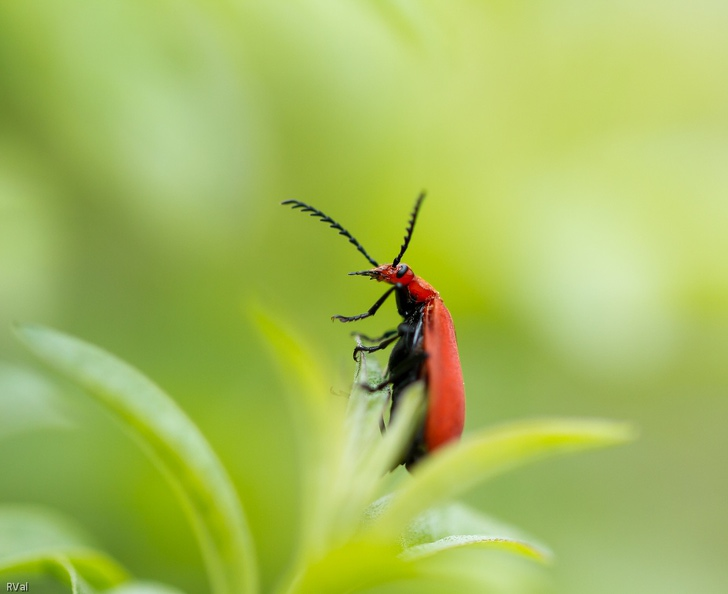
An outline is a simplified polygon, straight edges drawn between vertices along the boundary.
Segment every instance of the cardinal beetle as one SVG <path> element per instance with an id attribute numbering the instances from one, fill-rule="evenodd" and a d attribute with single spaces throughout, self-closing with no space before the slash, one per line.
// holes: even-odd
<path id="1" fill-rule="evenodd" d="M 373 265 L 372 269 L 348 273 L 393 285 L 366 312 L 353 316 L 336 315 L 331 318 L 344 322 L 358 321 L 374 315 L 391 294 L 395 294 L 398 313 L 404 319 L 397 328 L 375 339 L 366 339 L 372 346 L 357 345 L 354 350 L 354 358 L 360 352 L 375 352 L 395 343 L 391 353 L 384 382 L 370 389 L 379 390 L 391 384 L 391 416 L 395 414 L 399 397 L 408 386 L 422 378 L 426 383 L 427 405 L 426 415 L 412 442 L 398 464 L 404 464 L 409 469 L 421 458 L 460 436 L 464 425 L 465 398 L 463 380 L 454 327 L 451 316 L 439 294 L 430 284 L 414 274 L 411 268 L 401 260 L 409 245 L 419 210 L 425 195 L 418 196 L 407 226 L 404 241 L 398 254 L 390 264 L 379 265 L 353 236 L 337 222 L 322 212 L 298 200 L 287 200 L 282 203 L 318 218 L 345 237 Z"/>

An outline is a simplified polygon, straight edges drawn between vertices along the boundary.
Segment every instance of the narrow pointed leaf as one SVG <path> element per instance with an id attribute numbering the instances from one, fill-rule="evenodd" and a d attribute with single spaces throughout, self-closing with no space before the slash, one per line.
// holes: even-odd
<path id="1" fill-rule="evenodd" d="M 380 435 L 379 422 L 381 411 L 373 418 L 361 417 L 360 422 L 370 424 L 371 437 L 369 441 L 358 443 L 358 449 L 352 445 L 347 448 L 340 464 L 339 480 L 335 484 L 339 510 L 333 528 L 342 536 L 350 537 L 361 525 L 363 512 L 380 490 L 383 478 L 398 462 L 402 452 L 415 430 L 415 426 L 424 411 L 423 400 L 423 386 L 418 384 L 409 389 L 401 395 L 396 417 L 389 425 L 384 435 Z M 356 398 L 360 396 L 355 389 L 351 397 Z M 362 397 L 369 396 L 364 393 Z"/>
<path id="2" fill-rule="evenodd" d="M 317 359 L 299 336 L 286 324 L 259 305 L 250 306 L 250 315 L 264 338 L 287 386 L 286 394 L 295 424 L 299 464 L 306 472 L 301 477 L 302 496 L 301 515 L 303 524 L 300 531 L 299 560 L 295 563 L 305 563 L 304 557 L 325 547 L 330 527 L 327 521 L 335 507 L 331 485 L 335 478 L 336 460 L 342 449 L 344 409 L 346 402 L 343 398 L 335 399 L 331 397 L 331 389 Z"/>
<path id="3" fill-rule="evenodd" d="M 481 535 L 453 535 L 432 542 L 414 546 L 407 549 L 400 554 L 400 558 L 407 561 L 419 560 L 449 550 L 468 547 L 474 548 L 496 549 L 514 553 L 545 563 L 549 560 L 541 551 L 528 543 L 505 537 L 500 537 Z"/>
<path id="4" fill-rule="evenodd" d="M 45 553 L 37 553 L 6 560 L 0 564 L 0 580 L 6 583 L 17 581 L 20 576 L 26 578 L 45 576 L 52 576 L 60 582 L 68 585 L 72 594 L 93 594 L 98 591 L 90 586 L 77 569 L 74 563 L 74 559 L 62 554 Z"/>
<path id="5" fill-rule="evenodd" d="M 486 515 L 481 512 L 462 503 L 456 502 L 429 509 L 414 520 L 407 529 L 402 538 L 405 549 L 402 554 L 403 559 L 415 559 L 452 548 L 467 546 L 476 546 L 506 550 L 546 563 L 550 562 L 553 556 L 549 549 L 532 536 L 518 528 Z"/>
<path id="6" fill-rule="evenodd" d="M 634 438 L 634 429 L 628 424 L 603 420 L 585 419 L 568 420 L 562 419 L 547 419 L 512 423 L 487 430 L 446 448 L 426 459 L 415 470 L 413 480 L 403 486 L 383 512 L 373 527 L 381 537 L 387 539 L 396 538 L 416 516 L 431 507 L 460 495 L 477 484 L 513 468 L 545 457 L 587 449 L 621 444 Z"/>
<path id="7" fill-rule="evenodd" d="M 16 329 L 21 341 L 40 359 L 82 387 L 134 436 L 163 470 L 182 501 L 199 540 L 213 589 L 216 594 L 247 594 L 257 592 L 257 576 L 251 537 L 234 486 L 217 457 L 198 429 L 178 406 L 158 387 L 135 369 L 99 348 L 54 330 L 36 326 L 25 326 Z"/>
<path id="8" fill-rule="evenodd" d="M 4 575 L 22 570 L 27 573 L 47 573 L 50 567 L 54 575 L 60 574 L 70 579 L 69 567 L 91 585 L 103 589 L 116 585 L 127 579 L 126 571 L 101 551 L 96 550 L 91 538 L 71 520 L 54 511 L 39 506 L 23 505 L 5 505 L 0 508 L 0 574 Z"/>
<path id="9" fill-rule="evenodd" d="M 425 385 L 421 382 L 417 382 L 408 387 L 399 397 L 397 408 L 397 413 L 390 422 L 385 435 L 375 446 L 373 453 L 373 472 L 380 476 L 389 471 L 401 460 L 402 454 L 407 448 L 414 435 L 421 420 L 425 413 Z"/>

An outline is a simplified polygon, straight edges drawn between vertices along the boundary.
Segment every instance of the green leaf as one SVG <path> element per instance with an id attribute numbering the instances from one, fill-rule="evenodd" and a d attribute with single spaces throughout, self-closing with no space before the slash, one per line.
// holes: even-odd
<path id="1" fill-rule="evenodd" d="M 400 554 L 401 558 L 407 561 L 419 560 L 444 551 L 463 547 L 497 549 L 522 555 L 543 562 L 547 561 L 542 554 L 527 543 L 507 537 L 500 537 L 480 535 L 454 535 L 427 543 L 408 548 Z"/>
<path id="2" fill-rule="evenodd" d="M 315 428 L 321 421 L 320 417 L 330 408 L 330 386 L 320 364 L 321 356 L 313 352 L 311 347 L 291 330 L 291 324 L 285 324 L 260 304 L 251 304 L 248 309 L 249 315 L 273 352 L 276 363 L 280 366 L 283 378 L 287 381 L 290 393 L 295 395 L 295 399 L 291 401 L 294 406 L 302 405 L 304 416 L 303 423 L 305 428 L 310 429 L 313 422 Z M 323 422 L 328 422 L 326 417 Z"/>
<path id="3" fill-rule="evenodd" d="M 416 575 L 414 564 L 408 563 L 398 557 L 399 550 L 395 544 L 385 545 L 364 541 L 350 541 L 344 546 L 330 550 L 319 559 L 310 560 L 293 580 L 278 591 L 287 594 L 339 594 L 343 592 L 355 592 L 362 589 Z"/>
<path id="4" fill-rule="evenodd" d="M 103 553 L 93 548 L 91 540 L 78 526 L 56 512 L 36 506 L 20 505 L 8 505 L 0 507 L 0 576 L 33 575 L 51 575 L 70 585 L 73 592 L 91 592 L 91 586 L 102 589 L 117 585 L 127 578 L 126 572 L 115 562 Z"/>
<path id="5" fill-rule="evenodd" d="M 364 374 L 371 374 L 365 383 L 377 383 L 381 377 L 378 366 L 372 365 L 362 356 L 350 400 L 345 423 L 344 444 L 336 462 L 338 466 L 330 492 L 332 509 L 330 513 L 331 531 L 337 534 L 333 540 L 334 547 L 353 535 L 361 524 L 363 512 L 383 486 L 383 478 L 395 467 L 414 432 L 419 420 L 424 413 L 424 384 L 417 383 L 401 394 L 397 415 L 383 434 L 380 427 L 383 414 L 389 403 L 389 388 L 372 394 L 363 388 Z"/>
<path id="6" fill-rule="evenodd" d="M 544 563 L 551 561 L 552 555 L 549 549 L 518 529 L 489 517 L 461 503 L 453 503 L 447 505 L 430 509 L 418 516 L 408 528 L 402 539 L 405 549 L 401 555 L 402 559 L 411 560 L 422 558 L 446 550 L 468 546 L 500 549 L 513 552 Z"/>
<path id="7" fill-rule="evenodd" d="M 365 357 L 365 353 L 360 353 L 360 360 L 350 400 L 346 431 L 349 453 L 345 457 L 346 466 L 353 469 L 352 481 L 357 479 L 371 487 L 376 487 L 383 476 L 397 465 L 414 434 L 425 412 L 425 382 L 414 382 L 400 396 L 397 414 L 388 424 L 386 431 L 382 432 L 380 426 L 391 401 L 391 388 L 387 387 L 375 393 L 371 393 L 361 385 L 378 385 L 382 378 L 378 365 Z M 370 501 L 373 490 L 368 496 L 363 498 L 364 506 Z M 352 487 L 352 491 L 358 492 L 358 488 Z"/>
<path id="8" fill-rule="evenodd" d="M 403 486 L 380 515 L 369 527 L 385 540 L 396 538 L 414 518 L 429 508 L 460 495 L 477 484 L 513 468 L 545 457 L 592 448 L 621 444 L 634 438 L 635 432 L 630 424 L 590 419 L 546 419 L 517 422 L 486 430 L 445 448 L 421 462 L 415 469 L 412 480 Z"/>
<path id="9" fill-rule="evenodd" d="M 330 386 L 319 362 L 321 360 L 292 329 L 291 325 L 287 324 L 258 304 L 250 304 L 248 313 L 265 340 L 287 386 L 285 391 L 295 424 L 299 460 L 298 465 L 303 471 L 301 475 L 302 500 L 300 536 L 297 565 L 306 563 L 305 557 L 326 547 L 329 534 L 329 519 L 333 508 L 331 484 L 335 479 L 335 460 L 342 447 L 344 410 L 345 402 L 343 398 L 332 399 Z"/>
<path id="10" fill-rule="evenodd" d="M 258 306 L 253 309 L 254 319 L 272 350 L 285 378 L 290 384 L 289 401 L 296 420 L 300 445 L 304 499 L 302 515 L 304 520 L 297 556 L 290 570 L 278 585 L 281 592 L 336 592 L 348 589 L 355 582 L 369 583 L 373 578 L 369 569 L 371 562 L 378 566 L 377 576 L 387 573 L 398 576 L 407 565 L 397 558 L 398 547 L 372 547 L 366 543 L 347 543 L 360 525 L 362 512 L 382 484 L 382 478 L 390 469 L 413 430 L 415 416 L 422 413 L 422 386 L 418 385 L 403 395 L 398 418 L 382 437 L 380 430 L 380 419 L 388 399 L 387 390 L 371 393 L 361 388 L 361 383 L 377 383 L 382 377 L 375 360 L 362 358 L 347 407 L 345 399 L 333 397 L 318 359 L 290 327 Z"/>
<path id="11" fill-rule="evenodd" d="M 68 585 L 72 594 L 93 594 L 97 591 L 88 584 L 77 570 L 73 560 L 64 555 L 56 554 L 35 554 L 6 561 L 0 568 L 0 575 L 4 581 L 17 581 L 19 576 L 26 578 L 32 576 L 38 576 L 49 575 Z"/>
<path id="12" fill-rule="evenodd" d="M 257 592 L 257 576 L 252 542 L 247 524 L 233 485 L 219 460 L 198 429 L 173 401 L 159 388 L 135 369 L 99 348 L 57 331 L 37 326 L 24 326 L 17 329 L 18 336 L 36 356 L 86 390 L 132 434 L 163 470 L 182 502 L 199 540 L 213 590 L 216 594 L 240 594 Z"/>

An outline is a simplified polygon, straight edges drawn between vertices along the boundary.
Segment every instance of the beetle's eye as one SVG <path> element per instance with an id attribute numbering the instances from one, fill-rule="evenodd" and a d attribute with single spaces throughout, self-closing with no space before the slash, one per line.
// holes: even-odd
<path id="1" fill-rule="evenodd" d="M 407 265 L 405 264 L 399 264 L 397 268 L 396 276 L 397 278 L 401 278 L 406 274 L 409 269 Z"/>

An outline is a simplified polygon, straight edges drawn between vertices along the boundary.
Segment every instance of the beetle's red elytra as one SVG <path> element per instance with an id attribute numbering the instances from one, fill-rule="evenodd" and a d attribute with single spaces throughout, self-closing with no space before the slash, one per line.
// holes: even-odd
<path id="1" fill-rule="evenodd" d="M 411 384 L 421 379 L 426 382 L 427 408 L 424 420 L 399 462 L 409 469 L 420 459 L 452 441 L 459 439 L 463 431 L 465 414 L 465 391 L 454 326 L 451 316 L 438 292 L 401 260 L 409 245 L 419 210 L 426 194 L 421 193 L 418 197 L 408 223 L 404 240 L 399 253 L 390 264 L 379 265 L 353 236 L 338 223 L 317 209 L 297 200 L 288 200 L 281 203 L 320 219 L 349 240 L 375 268 L 350 273 L 393 285 L 366 312 L 353 316 L 336 315 L 331 318 L 344 322 L 357 321 L 374 315 L 391 294 L 395 293 L 398 313 L 404 319 L 395 330 L 391 330 L 377 339 L 367 339 L 371 346 L 358 345 L 354 350 L 355 359 L 359 352 L 372 352 L 381 350 L 394 343 L 384 380 L 375 390 L 391 386 L 391 416 L 395 415 L 400 395 Z"/>

